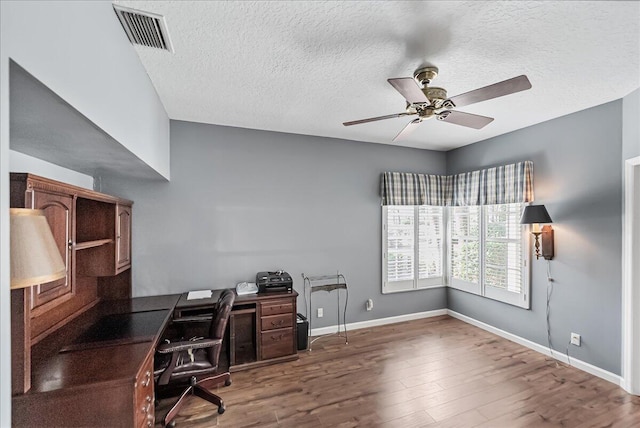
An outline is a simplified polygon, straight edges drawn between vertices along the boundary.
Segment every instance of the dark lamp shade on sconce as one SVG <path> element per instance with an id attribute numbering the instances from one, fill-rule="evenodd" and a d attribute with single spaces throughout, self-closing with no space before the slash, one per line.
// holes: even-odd
<path id="1" fill-rule="evenodd" d="M 15 289 L 28 287 L 62 278 L 66 275 L 66 268 L 46 218 L 41 210 L 23 209 L 12 209 L 10 211 L 10 243 L 11 277 L 10 289 Z"/>
<path id="2" fill-rule="evenodd" d="M 544 205 L 531 205 L 525 207 L 521 217 L 520 223 L 523 224 L 548 223 L 552 223 L 552 220 L 549 215 Z"/>
<path id="3" fill-rule="evenodd" d="M 550 225 L 546 225 L 540 228 L 539 224 L 552 223 L 551 218 L 544 205 L 532 205 L 524 207 L 520 222 L 522 224 L 531 224 L 532 228 L 531 232 L 535 238 L 535 244 L 534 242 L 536 259 L 539 259 L 541 255 L 544 259 L 549 260 L 553 259 L 554 255 L 554 233 L 552 228 Z"/>

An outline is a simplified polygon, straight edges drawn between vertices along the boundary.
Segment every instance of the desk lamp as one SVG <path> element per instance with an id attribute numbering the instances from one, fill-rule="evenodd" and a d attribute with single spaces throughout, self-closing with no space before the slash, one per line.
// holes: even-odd
<path id="1" fill-rule="evenodd" d="M 10 244 L 11 276 L 10 289 L 24 288 L 62 278 L 66 275 L 66 268 L 43 211 L 30 209 L 19 209 L 11 208 L 10 213 Z"/>

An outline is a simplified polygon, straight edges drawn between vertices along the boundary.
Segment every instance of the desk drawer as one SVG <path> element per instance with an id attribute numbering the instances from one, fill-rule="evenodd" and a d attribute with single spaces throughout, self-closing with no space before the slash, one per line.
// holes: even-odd
<path id="1" fill-rule="evenodd" d="M 135 388 L 135 404 L 134 411 L 136 423 L 135 427 L 147 427 L 152 428 L 154 425 L 154 390 L 153 367 L 153 354 L 148 357 L 139 373 L 136 377 Z"/>
<path id="2" fill-rule="evenodd" d="M 279 329 L 263 332 L 261 334 L 261 347 L 262 359 L 267 359 L 290 355 L 293 353 L 293 327 Z"/>
<path id="3" fill-rule="evenodd" d="M 279 314 L 293 314 L 293 304 L 291 299 L 282 300 L 276 300 L 265 302 L 261 302 L 261 315 L 264 316 Z"/>
<path id="4" fill-rule="evenodd" d="M 265 316 L 261 318 L 261 331 L 273 330 L 288 327 L 292 327 L 293 323 L 292 315 L 293 314 L 289 313 L 275 315 Z"/>

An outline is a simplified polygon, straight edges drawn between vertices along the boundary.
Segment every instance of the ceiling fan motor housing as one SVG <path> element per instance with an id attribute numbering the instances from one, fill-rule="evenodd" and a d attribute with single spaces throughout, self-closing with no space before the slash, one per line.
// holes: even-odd
<path id="1" fill-rule="evenodd" d="M 414 79 L 419 83 L 424 86 L 425 86 L 438 76 L 438 68 L 433 66 L 424 67 L 417 69 L 414 73 Z"/>

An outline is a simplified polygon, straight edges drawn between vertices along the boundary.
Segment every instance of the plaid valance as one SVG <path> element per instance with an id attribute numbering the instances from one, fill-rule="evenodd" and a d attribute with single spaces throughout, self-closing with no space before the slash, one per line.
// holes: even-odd
<path id="1" fill-rule="evenodd" d="M 409 173 L 385 172 L 382 176 L 382 187 L 381 191 L 382 199 L 382 205 L 446 205 L 447 192 L 449 177 L 445 176 Z"/>
<path id="2" fill-rule="evenodd" d="M 383 205 L 434 205 L 438 206 L 451 205 L 457 206 L 501 204 L 533 201 L 533 161 L 525 161 L 517 163 L 448 176 L 406 173 L 386 172 L 382 174 L 381 193 Z"/>

